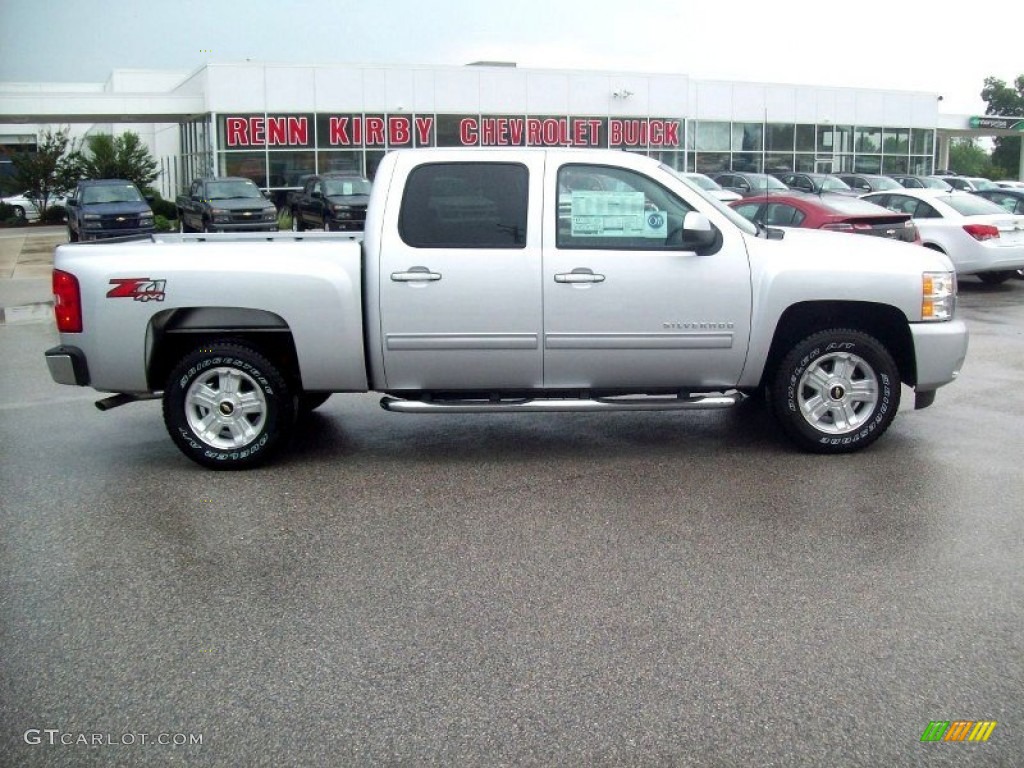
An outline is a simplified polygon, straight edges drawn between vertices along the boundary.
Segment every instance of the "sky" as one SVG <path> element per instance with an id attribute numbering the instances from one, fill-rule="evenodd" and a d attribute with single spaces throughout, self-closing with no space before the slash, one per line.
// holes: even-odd
<path id="1" fill-rule="evenodd" d="M 193 70 L 206 63 L 251 60 L 277 63 L 330 64 L 461 65 L 480 60 L 514 61 L 521 67 L 684 74 L 695 78 L 931 92 L 944 97 L 939 111 L 950 114 L 985 114 L 980 94 L 986 77 L 994 76 L 1010 84 L 1024 72 L 1024 1 L 990 0 L 968 5 L 910 0 L 897 2 L 769 0 L 611 2 L 607 0 L 373 0 L 169 0 L 0 0 L 0 82 L 104 82 L 115 68 Z"/>

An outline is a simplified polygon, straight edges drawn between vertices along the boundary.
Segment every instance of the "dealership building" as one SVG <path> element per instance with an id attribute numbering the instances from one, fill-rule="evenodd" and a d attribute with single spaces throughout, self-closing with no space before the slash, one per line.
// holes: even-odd
<path id="1" fill-rule="evenodd" d="M 207 64 L 192 73 L 116 70 L 106 83 L 0 83 L 0 165 L 18 151 L 32 151 L 39 126 L 71 125 L 73 135 L 131 130 L 141 134 L 162 167 L 157 186 L 166 198 L 182 191 L 195 176 L 244 175 L 272 193 L 295 188 L 304 174 L 350 170 L 372 177 L 383 155 L 391 149 L 412 147 L 513 146 L 564 146 L 611 148 L 650 154 L 677 169 L 710 173 L 722 170 L 898 173 L 926 174 L 948 166 L 949 139 L 958 136 L 1022 135 L 1023 124 L 1010 120 L 941 114 L 942 96 L 936 93 L 704 80 L 680 74 L 525 69 L 503 62 L 480 62 L 461 67 L 341 65 L 306 66 L 248 62 Z"/>

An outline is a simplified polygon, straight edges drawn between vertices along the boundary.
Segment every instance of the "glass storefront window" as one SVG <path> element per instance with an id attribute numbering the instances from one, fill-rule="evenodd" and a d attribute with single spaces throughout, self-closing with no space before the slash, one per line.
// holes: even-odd
<path id="1" fill-rule="evenodd" d="M 794 170 L 794 157 L 792 152 L 783 154 L 781 153 L 767 155 L 765 159 L 765 169 L 768 173 L 788 171 Z"/>
<path id="2" fill-rule="evenodd" d="M 292 151 L 270 152 L 269 157 L 270 174 L 269 187 L 301 187 L 304 181 L 303 177 L 316 173 L 314 150 L 306 151 Z"/>
<path id="3" fill-rule="evenodd" d="M 880 127 L 868 127 L 866 128 L 858 128 L 856 134 L 856 142 L 855 151 L 858 153 L 877 153 L 881 151 L 881 138 L 882 132 Z"/>
<path id="4" fill-rule="evenodd" d="M 883 152 L 886 154 L 900 154 L 904 155 L 909 154 L 909 129 L 892 129 L 888 128 L 883 131 Z"/>
<path id="5" fill-rule="evenodd" d="M 795 144 L 795 130 L 796 126 L 793 124 L 771 124 L 767 126 L 766 145 L 767 152 L 780 152 L 787 153 L 793 151 Z"/>
<path id="6" fill-rule="evenodd" d="M 694 129 L 696 144 L 695 148 L 699 152 L 706 152 L 729 151 L 731 146 L 731 125 L 727 122 L 699 121 L 694 124 Z"/>
<path id="7" fill-rule="evenodd" d="M 799 153 L 795 155 L 795 165 L 794 170 L 801 172 L 815 172 L 816 168 L 815 155 L 811 154 L 801 154 Z"/>
<path id="8" fill-rule="evenodd" d="M 871 174 L 877 174 L 881 173 L 882 161 L 881 155 L 877 154 L 858 154 L 856 159 L 854 171 L 858 173 Z"/>
<path id="9" fill-rule="evenodd" d="M 934 151 L 934 131 L 929 129 L 911 129 L 911 152 L 916 155 L 932 155 Z"/>
<path id="10" fill-rule="evenodd" d="M 850 125 L 838 125 L 833 128 L 834 151 L 841 153 L 852 153 L 854 150 L 854 128 Z"/>
<path id="11" fill-rule="evenodd" d="M 759 123 L 734 123 L 732 127 L 732 142 L 731 147 L 734 152 L 742 152 L 761 151 L 763 144 L 763 124 Z"/>
<path id="12" fill-rule="evenodd" d="M 696 172 L 707 174 L 715 173 L 730 170 L 730 157 L 729 153 L 701 153 L 695 156 L 694 165 Z"/>
<path id="13" fill-rule="evenodd" d="M 796 141 L 796 152 L 814 152 L 816 147 L 815 132 L 816 126 L 812 124 L 798 124 L 795 131 Z"/>
<path id="14" fill-rule="evenodd" d="M 220 152 L 220 176 L 238 176 L 248 178 L 255 182 L 257 186 L 264 189 L 268 187 L 267 180 L 266 151 L 254 151 L 250 152 Z"/>
<path id="15" fill-rule="evenodd" d="M 318 155 L 319 173 L 340 172 L 353 172 L 362 175 L 362 151 L 320 151 Z"/>
<path id="16" fill-rule="evenodd" d="M 833 131 L 833 126 L 829 125 L 819 125 L 817 128 L 817 137 L 816 150 L 820 153 L 826 154 L 835 151 L 835 137 Z"/>
<path id="17" fill-rule="evenodd" d="M 896 173 L 908 173 L 908 158 L 897 156 L 883 156 L 883 173 L 887 174 Z"/>

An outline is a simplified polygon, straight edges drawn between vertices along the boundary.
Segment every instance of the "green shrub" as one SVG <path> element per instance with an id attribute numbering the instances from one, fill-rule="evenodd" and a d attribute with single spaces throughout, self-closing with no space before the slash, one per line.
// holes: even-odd
<path id="1" fill-rule="evenodd" d="M 155 214 L 154 223 L 156 232 L 164 232 L 177 231 L 178 224 L 175 218 L 168 219 L 165 215 Z"/>
<path id="2" fill-rule="evenodd" d="M 154 199 L 150 206 L 155 216 L 161 216 L 167 219 L 175 219 L 177 216 L 177 210 L 173 201 L 164 200 L 158 196 L 154 196 Z"/>
<path id="3" fill-rule="evenodd" d="M 52 205 L 47 208 L 45 213 L 42 218 L 42 223 L 51 224 L 61 224 L 65 222 L 67 218 L 66 207 L 59 205 Z"/>

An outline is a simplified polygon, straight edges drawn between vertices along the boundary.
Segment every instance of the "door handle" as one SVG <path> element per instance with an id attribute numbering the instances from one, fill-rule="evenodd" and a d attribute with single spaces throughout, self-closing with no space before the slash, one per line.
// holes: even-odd
<path id="1" fill-rule="evenodd" d="M 416 266 L 410 268 L 406 271 L 396 272 L 391 273 L 391 280 L 397 282 L 415 282 L 436 281 L 441 279 L 442 274 L 430 271 L 427 267 Z"/>
<path id="2" fill-rule="evenodd" d="M 598 283 L 605 281 L 605 276 L 601 274 L 595 274 L 590 269 L 579 268 L 567 273 L 557 273 L 553 276 L 556 283 Z"/>

